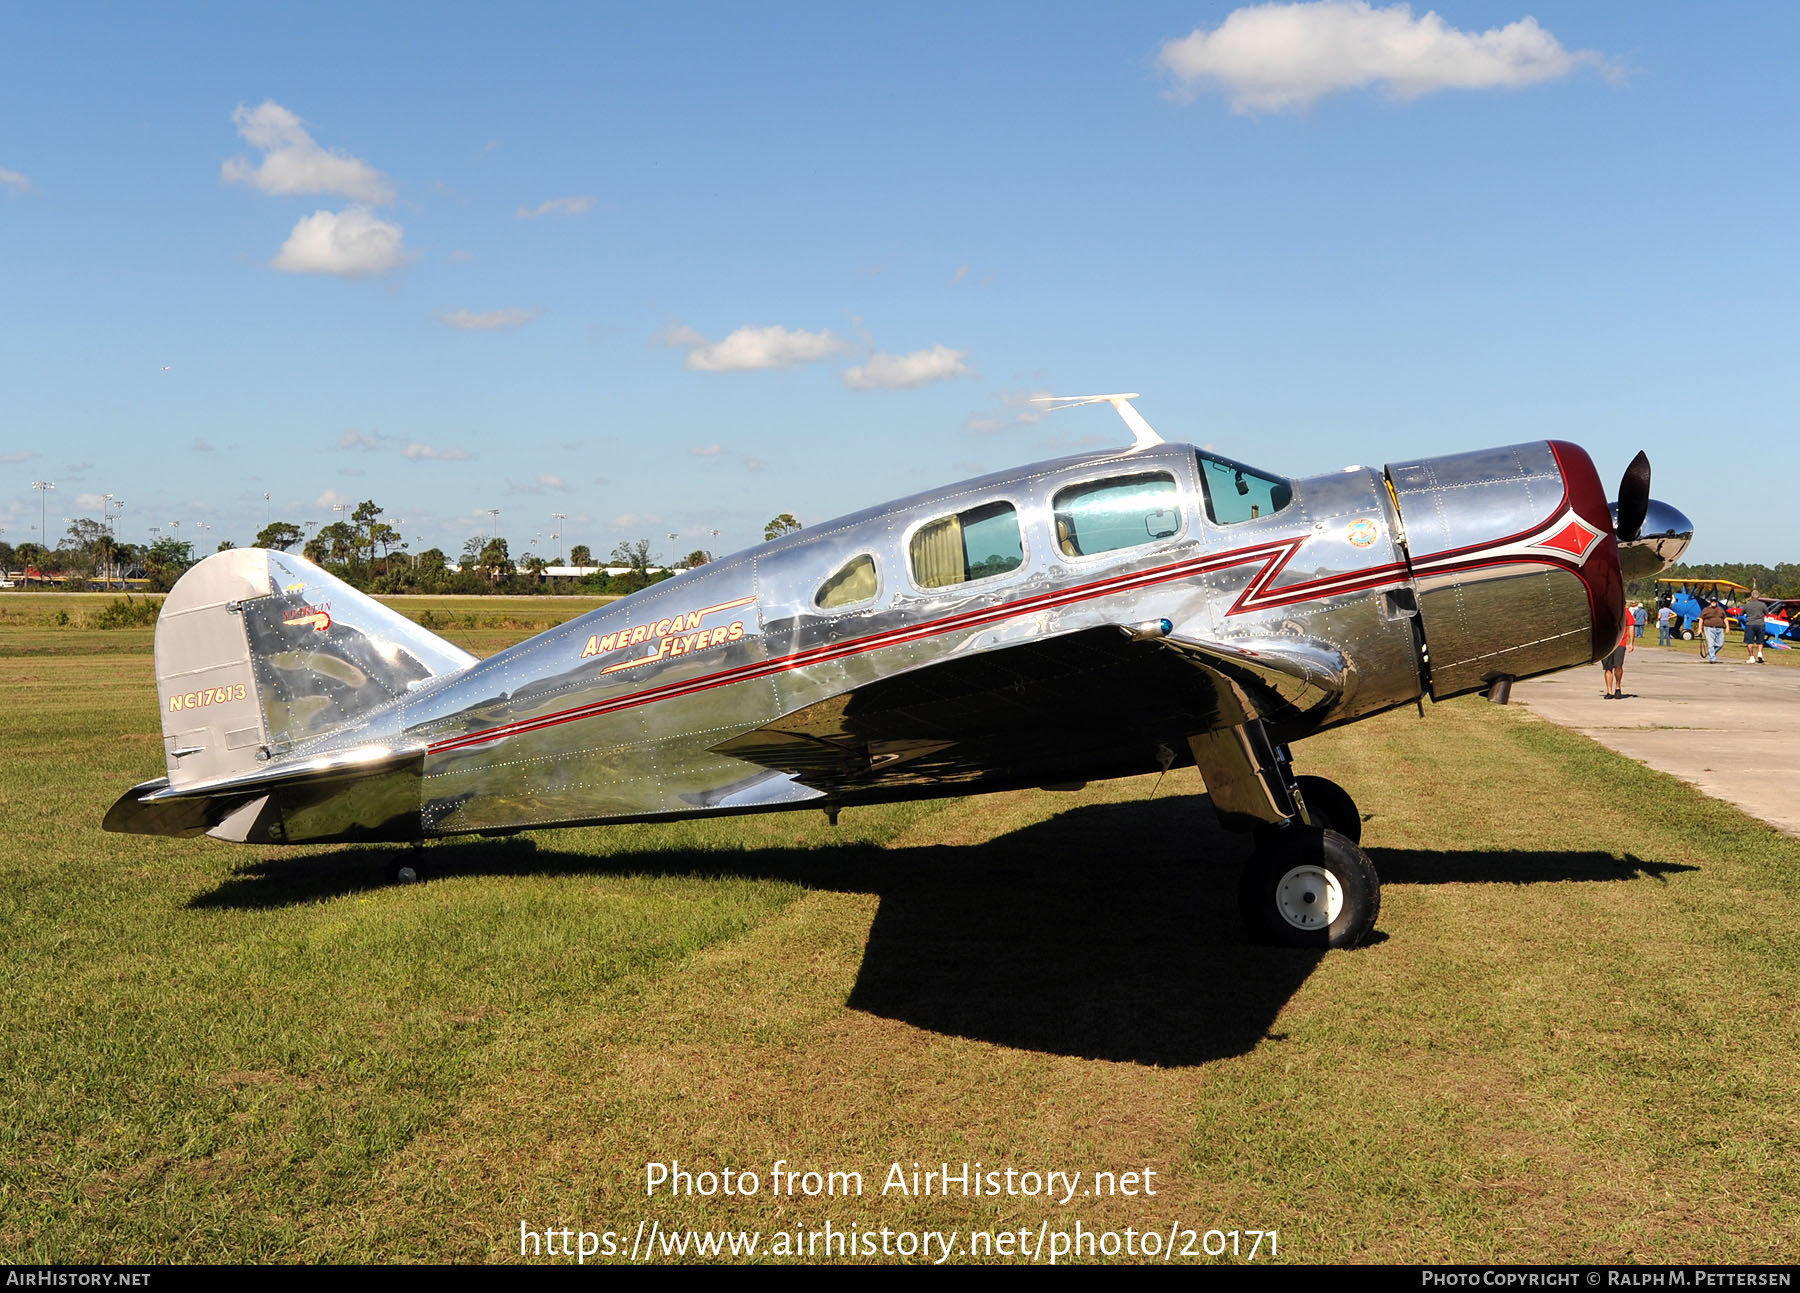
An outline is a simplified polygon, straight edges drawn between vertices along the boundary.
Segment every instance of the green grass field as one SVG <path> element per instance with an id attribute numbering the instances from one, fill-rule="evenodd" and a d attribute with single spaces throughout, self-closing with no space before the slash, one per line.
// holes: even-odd
<path id="1" fill-rule="evenodd" d="M 1787 1262 L 1800 1247 L 1800 1102 L 1797 1092 L 1800 842 L 1519 709 L 1469 700 L 1386 716 L 1299 746 L 1301 768 L 1341 779 L 1367 814 L 1365 843 L 1385 881 L 1378 941 L 1354 953 L 1296 954 L 1246 945 L 1233 906 L 1242 842 L 1217 832 L 1193 774 L 845 814 L 835 830 L 816 812 L 428 846 L 428 884 L 387 886 L 387 848 L 262 849 L 104 834 L 98 821 L 118 793 L 162 770 L 148 629 L 99 630 L 4 619 L 0 639 L 10 721 L 0 739 L 0 1262 L 518 1260 L 521 1225 L 634 1234 L 640 1224 L 804 1233 L 826 1225 L 948 1230 L 1278 1231 L 1278 1261 Z M 916 1197 L 880 1192 L 890 1163 L 1049 1171 L 1154 1170 L 1155 1197 Z M 759 1173 L 756 1196 L 645 1197 L 645 1164 Z M 864 1175 L 860 1198 L 773 1194 L 776 1163 Z M 440 631 L 479 652 L 507 639 L 484 601 Z"/>

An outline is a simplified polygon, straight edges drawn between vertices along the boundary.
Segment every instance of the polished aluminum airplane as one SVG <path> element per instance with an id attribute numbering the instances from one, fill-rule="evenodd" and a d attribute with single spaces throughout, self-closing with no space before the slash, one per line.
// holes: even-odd
<path id="1" fill-rule="evenodd" d="M 480 661 L 303 559 L 279 550 L 226 550 L 195 565 L 165 600 L 154 646 L 168 775 L 126 792 L 104 819 L 109 830 L 271 844 L 405 840 L 701 815 L 847 806 L 1197 768 L 1222 823 L 1255 834 L 1239 895 L 1251 932 L 1267 941 L 1304 946 L 1355 946 L 1374 928 L 1380 892 L 1351 796 L 1332 781 L 1295 773 L 1289 747 L 1304 736 L 1404 705 L 1481 690 L 1502 703 L 1514 679 L 1595 661 L 1620 640 L 1624 582 L 1672 564 L 1692 536 L 1685 516 L 1651 499 L 1643 454 L 1628 469 L 1613 513 L 1589 455 L 1570 443 L 1544 441 L 1293 479 L 1158 437 L 1123 394 L 1057 402 L 1110 402 L 1133 430 L 1134 444 L 973 479 L 817 525 L 679 575 Z"/>

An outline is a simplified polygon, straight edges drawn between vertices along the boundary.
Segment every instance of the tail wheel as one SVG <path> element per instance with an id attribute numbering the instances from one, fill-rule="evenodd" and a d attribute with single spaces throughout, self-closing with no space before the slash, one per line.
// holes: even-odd
<path id="1" fill-rule="evenodd" d="M 1302 775 L 1294 778 L 1312 824 L 1335 831 L 1354 844 L 1360 844 L 1362 825 L 1360 813 L 1352 797 L 1342 786 L 1326 778 L 1312 775 Z"/>
<path id="2" fill-rule="evenodd" d="M 1370 859 L 1355 843 L 1336 831 L 1297 824 L 1264 832 L 1244 870 L 1239 887 L 1240 908 L 1251 935 L 1259 941 L 1279 946 L 1302 948 L 1351 948 L 1365 942 L 1373 930 L 1380 907 L 1380 883 Z"/>

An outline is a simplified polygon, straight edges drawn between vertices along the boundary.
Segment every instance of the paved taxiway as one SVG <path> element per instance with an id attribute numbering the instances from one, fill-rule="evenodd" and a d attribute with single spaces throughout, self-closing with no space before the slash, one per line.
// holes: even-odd
<path id="1" fill-rule="evenodd" d="M 1742 644 L 1732 640 L 1716 664 L 1703 664 L 1695 656 L 1653 646 L 1642 647 L 1627 655 L 1624 682 L 1628 700 L 1603 700 L 1601 668 L 1593 665 L 1515 684 L 1511 698 L 1543 717 L 1583 733 L 1633 759 L 1673 775 L 1793 835 L 1800 835 L 1800 670 L 1776 664 L 1745 664 Z"/>

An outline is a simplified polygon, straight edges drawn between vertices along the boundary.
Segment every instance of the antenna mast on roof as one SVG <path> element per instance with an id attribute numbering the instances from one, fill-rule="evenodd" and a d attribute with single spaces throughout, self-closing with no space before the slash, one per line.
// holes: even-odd
<path id="1" fill-rule="evenodd" d="M 1035 397 L 1031 402 L 1045 407 L 1048 412 L 1102 402 L 1111 404 L 1132 432 L 1135 439 L 1128 452 L 1133 452 L 1165 443 L 1162 438 L 1135 409 L 1128 401 L 1141 397 L 1136 392 L 1072 397 Z"/>

